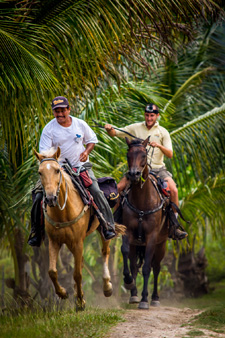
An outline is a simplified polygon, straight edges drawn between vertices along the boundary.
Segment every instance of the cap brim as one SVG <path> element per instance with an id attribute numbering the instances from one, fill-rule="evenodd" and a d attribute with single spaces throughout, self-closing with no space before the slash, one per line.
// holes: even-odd
<path id="1" fill-rule="evenodd" d="M 56 108 L 60 108 L 58 107 L 65 108 L 69 105 L 59 105 L 61 104 L 57 105 L 51 108 L 54 110 Z"/>

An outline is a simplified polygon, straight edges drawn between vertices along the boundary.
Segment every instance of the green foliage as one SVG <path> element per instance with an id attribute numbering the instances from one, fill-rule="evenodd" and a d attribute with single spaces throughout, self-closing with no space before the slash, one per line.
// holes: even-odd
<path id="1" fill-rule="evenodd" d="M 195 323 L 198 324 L 200 324 L 202 327 L 217 328 L 225 325 L 225 309 L 221 307 L 217 307 L 219 308 L 215 308 L 208 310 L 207 310 L 203 313 L 197 316 Z"/>
<path id="2" fill-rule="evenodd" d="M 193 337 L 204 336 L 204 332 L 200 330 L 192 330 L 187 333 L 187 334 L 189 337 Z"/>
<path id="3" fill-rule="evenodd" d="M 70 337 L 85 338 L 90 337 L 95 338 L 106 337 L 108 330 L 114 325 L 121 321 L 123 321 L 121 317 L 123 311 L 119 310 L 104 310 L 97 308 L 87 308 L 84 312 L 76 313 L 75 310 L 44 312 L 41 308 L 35 312 L 22 312 L 16 315 L 1 316 L 0 319 L 0 324 L 1 336 L 5 338 L 9 337 L 11 338 L 16 337 L 20 338 L 37 337 Z"/>
<path id="4" fill-rule="evenodd" d="M 224 260 L 225 254 L 225 238 L 219 235 L 216 237 L 209 236 L 209 237 L 206 242 L 206 255 L 208 263 L 208 266 L 206 272 L 210 282 L 215 282 L 225 278 L 225 258 Z"/>

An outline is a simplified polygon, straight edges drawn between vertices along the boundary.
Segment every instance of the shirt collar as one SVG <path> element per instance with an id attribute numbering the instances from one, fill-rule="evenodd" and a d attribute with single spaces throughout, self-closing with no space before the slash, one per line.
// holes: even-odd
<path id="1" fill-rule="evenodd" d="M 150 130 L 155 127 L 158 127 L 159 126 L 159 122 L 157 120 L 154 125 Z M 143 127 L 144 126 L 148 129 L 146 125 L 146 123 L 144 120 L 142 123 Z"/>

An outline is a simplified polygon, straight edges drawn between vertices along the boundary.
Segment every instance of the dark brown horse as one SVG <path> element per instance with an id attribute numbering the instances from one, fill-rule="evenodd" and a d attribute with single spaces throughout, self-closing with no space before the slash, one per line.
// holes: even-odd
<path id="1" fill-rule="evenodd" d="M 129 148 L 127 154 L 127 158 L 129 170 L 128 175 L 131 183 L 131 187 L 124 199 L 123 208 L 123 223 L 127 228 L 127 236 L 123 236 L 123 243 L 121 248 L 124 262 L 124 271 L 123 269 L 125 287 L 131 291 L 130 303 L 139 303 L 139 309 L 149 309 L 148 296 L 148 284 L 151 268 L 153 268 L 154 278 L 154 289 L 152 295 L 151 305 L 159 306 L 159 298 L 157 290 L 157 282 L 160 269 L 160 263 L 165 254 L 166 243 L 168 236 L 168 227 L 165 215 L 165 202 L 158 189 L 154 176 L 150 175 L 147 163 L 147 151 L 146 147 L 148 143 L 148 137 L 145 141 L 137 140 L 130 141 L 126 139 Z M 142 265 L 143 285 L 142 297 L 140 303 L 137 295 L 136 280 L 138 270 Z M 128 258 L 130 262 L 130 269 L 128 263 Z"/>

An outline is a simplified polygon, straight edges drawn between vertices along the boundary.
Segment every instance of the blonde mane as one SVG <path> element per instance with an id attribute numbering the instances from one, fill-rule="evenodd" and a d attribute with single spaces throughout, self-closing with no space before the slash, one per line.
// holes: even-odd
<path id="1" fill-rule="evenodd" d="M 39 153 L 47 158 L 52 158 L 55 153 L 57 149 L 55 147 L 51 147 L 50 149 L 42 151 L 42 152 Z M 59 157 L 58 160 L 59 162 L 61 159 L 61 157 Z"/>
<path id="2" fill-rule="evenodd" d="M 73 184 L 70 176 L 61 168 L 62 175 L 63 175 L 68 186 L 68 191 L 73 190 L 77 192 L 77 190 L 74 186 L 74 184 Z"/>

